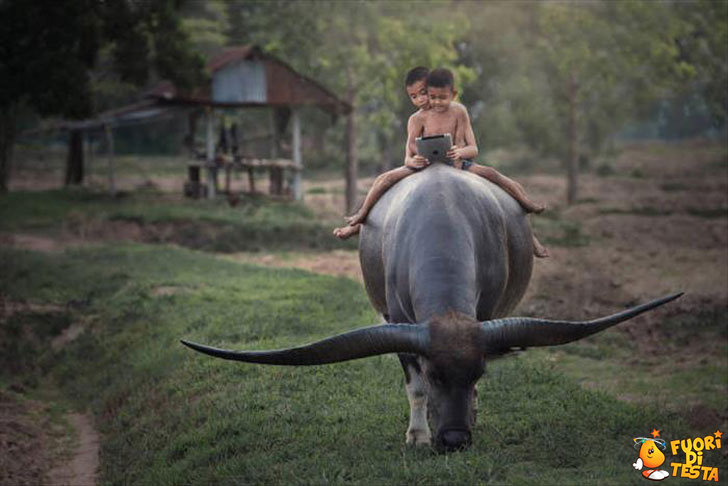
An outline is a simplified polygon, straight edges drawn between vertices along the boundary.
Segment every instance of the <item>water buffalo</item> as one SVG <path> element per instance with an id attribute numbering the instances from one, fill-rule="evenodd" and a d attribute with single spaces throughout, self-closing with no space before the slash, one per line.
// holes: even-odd
<path id="1" fill-rule="evenodd" d="M 518 303 L 525 291 L 531 275 L 533 257 L 532 236 L 525 214 L 517 202 L 500 189 L 486 180 L 441 164 L 436 164 L 405 179 L 388 191 L 371 211 L 360 235 L 360 260 L 366 288 L 372 303 L 388 323 L 355 330 L 300 347 L 271 351 L 229 351 L 181 341 L 193 349 L 216 357 L 253 363 L 281 365 L 313 365 L 338 362 L 387 353 L 398 353 L 406 378 L 406 389 L 411 408 L 410 421 L 406 436 L 407 443 L 421 445 L 434 443 L 436 449 L 448 451 L 467 447 L 471 440 L 471 427 L 474 422 L 475 384 L 484 372 L 486 360 L 518 349 L 567 343 L 595 333 L 677 298 L 679 293 L 603 318 L 585 322 L 552 321 L 534 318 L 504 318 Z M 429 424 L 436 430 L 433 442 Z"/>

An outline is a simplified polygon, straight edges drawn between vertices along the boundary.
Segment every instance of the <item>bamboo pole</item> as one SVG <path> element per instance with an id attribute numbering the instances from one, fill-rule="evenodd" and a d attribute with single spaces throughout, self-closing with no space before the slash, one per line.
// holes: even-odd
<path id="1" fill-rule="evenodd" d="M 292 130 L 293 160 L 295 165 L 299 169 L 294 171 L 293 178 L 293 199 L 298 201 L 302 200 L 302 177 L 303 165 L 301 147 L 301 136 L 300 113 L 298 109 L 294 109 L 292 113 Z"/>

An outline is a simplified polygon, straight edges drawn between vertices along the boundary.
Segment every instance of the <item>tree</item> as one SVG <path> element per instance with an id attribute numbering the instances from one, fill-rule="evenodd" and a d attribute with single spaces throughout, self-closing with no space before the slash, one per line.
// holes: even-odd
<path id="1" fill-rule="evenodd" d="M 0 3 L 0 67 L 0 192 L 6 192 L 18 115 L 24 106 L 42 116 L 58 115 L 76 119 L 89 116 L 95 111 L 94 92 L 91 73 L 100 47 L 109 45 L 110 66 L 119 76 L 120 80 L 137 85 L 147 82 L 150 76 L 170 79 L 183 88 L 199 85 L 202 79 L 202 58 L 190 49 L 176 14 L 180 2 L 172 0 L 156 2 L 98 2 L 91 0 L 70 0 L 63 2 L 24 2 L 20 0 L 6 0 Z M 68 159 L 67 182 L 79 183 L 83 174 L 77 138 L 71 144 L 71 153 Z"/>
<path id="2" fill-rule="evenodd" d="M 684 84 L 694 72 L 693 67 L 680 58 L 676 42 L 686 31 L 686 26 L 670 2 L 637 2 L 626 0 L 618 2 L 551 2 L 490 5 L 485 9 L 471 14 L 473 29 L 468 33 L 464 61 L 483 74 L 474 83 L 478 93 L 467 100 L 473 104 L 473 122 L 487 146 L 510 145 L 526 145 L 542 156 L 552 156 L 564 160 L 568 178 L 566 199 L 571 204 L 577 197 L 578 160 L 583 157 L 598 155 L 606 141 L 629 119 L 646 114 L 658 98 L 669 94 Z"/>
<path id="3" fill-rule="evenodd" d="M 556 111 L 567 143 L 567 203 L 576 201 L 579 149 L 588 141 L 592 148 L 598 151 L 604 139 L 631 115 L 645 109 L 685 81 L 694 73 L 693 67 L 680 58 L 676 40 L 686 33 L 687 24 L 677 15 L 671 4 L 659 2 L 620 1 L 577 4 L 552 3 L 542 4 L 539 19 L 539 51 L 550 78 L 553 97 L 559 104 Z"/>
<path id="4" fill-rule="evenodd" d="M 690 88 L 701 94 L 711 113 L 716 127 L 724 126 L 728 120 L 728 64 L 728 4 L 724 1 L 700 0 L 695 2 L 680 2 L 675 5 L 676 14 L 687 23 L 687 28 L 677 40 L 681 58 L 695 68 L 696 73 Z"/>
<path id="5" fill-rule="evenodd" d="M 267 52 L 283 59 L 299 71 L 322 81 L 324 85 L 343 96 L 355 109 L 347 119 L 344 137 L 347 141 L 347 211 L 351 211 L 355 203 L 359 157 L 386 166 L 403 157 L 405 135 L 404 122 L 411 112 L 402 83 L 406 71 L 417 65 L 453 67 L 460 81 L 467 82 L 472 78 L 472 72 L 458 63 L 455 44 L 459 31 L 467 28 L 467 22 L 451 12 L 448 4 L 419 5 L 415 13 L 412 4 L 356 1 L 346 2 L 297 2 L 272 1 L 268 2 L 239 2 L 230 4 L 230 39 L 236 43 L 258 44 Z"/>
<path id="6" fill-rule="evenodd" d="M 0 3 L 0 67 L 0 193 L 7 193 L 13 147 L 15 139 L 17 119 L 23 107 L 29 107 L 41 115 L 59 114 L 70 117 L 83 117 L 91 112 L 88 69 L 92 66 L 98 48 L 101 29 L 98 13 L 98 4 L 90 0 L 73 0 L 66 2 L 23 2 L 19 0 L 7 0 Z"/>

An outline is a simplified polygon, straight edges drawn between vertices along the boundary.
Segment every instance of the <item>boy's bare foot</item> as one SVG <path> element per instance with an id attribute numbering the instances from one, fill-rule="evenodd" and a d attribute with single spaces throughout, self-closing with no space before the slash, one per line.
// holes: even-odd
<path id="1" fill-rule="evenodd" d="M 517 199 L 519 203 L 522 207 L 527 213 L 532 213 L 539 214 L 545 210 L 545 206 L 531 201 L 528 197 L 524 196 L 521 198 Z"/>
<path id="2" fill-rule="evenodd" d="M 533 240 L 533 254 L 538 258 L 546 258 L 550 257 L 550 253 L 547 248 L 542 245 L 534 235 Z"/>
<path id="3" fill-rule="evenodd" d="M 349 226 L 354 226 L 363 223 L 366 218 L 366 214 L 362 214 L 362 212 L 360 211 L 350 216 L 346 217 L 345 218 Z"/>
<path id="4" fill-rule="evenodd" d="M 333 229 L 333 235 L 343 240 L 347 239 L 352 236 L 358 233 L 361 228 L 359 224 L 352 226 L 346 226 Z"/>

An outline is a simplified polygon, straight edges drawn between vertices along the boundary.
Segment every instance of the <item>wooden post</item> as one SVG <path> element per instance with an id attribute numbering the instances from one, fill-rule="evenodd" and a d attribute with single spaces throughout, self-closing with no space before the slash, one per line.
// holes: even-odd
<path id="1" fill-rule="evenodd" d="M 293 185 L 292 189 L 294 200 L 299 201 L 303 200 L 302 187 L 302 175 L 303 165 L 301 147 L 301 136 L 300 113 L 299 109 L 294 109 L 292 113 L 293 124 L 292 129 L 293 161 L 296 167 L 293 176 Z"/>
<path id="2" fill-rule="evenodd" d="M 576 201 L 577 195 L 578 158 L 577 149 L 577 138 L 578 134 L 576 109 L 577 107 L 578 83 L 575 74 L 572 72 L 569 79 L 569 145 L 567 167 L 567 204 L 571 205 Z"/>
<path id="3" fill-rule="evenodd" d="M 248 167 L 247 169 L 249 185 L 249 190 L 251 194 L 255 194 L 255 187 L 254 170 L 252 167 Z"/>
<path id="4" fill-rule="evenodd" d="M 211 107 L 206 107 L 205 114 L 206 112 L 206 161 L 208 176 L 208 187 L 207 196 L 210 200 L 216 197 L 216 170 L 215 163 L 214 142 L 213 119 L 213 112 Z"/>
<path id="5" fill-rule="evenodd" d="M 114 147 L 113 134 L 112 127 L 108 124 L 104 125 L 105 130 L 108 148 L 108 156 L 109 178 L 109 189 L 111 197 L 116 197 L 116 190 L 114 170 Z"/>
<path id="6" fill-rule="evenodd" d="M 89 181 L 92 176 L 94 168 L 94 142 L 90 131 L 86 131 L 87 162 L 86 172 L 88 176 Z"/>
<path id="7" fill-rule="evenodd" d="M 346 66 L 347 94 L 347 101 L 352 107 L 352 111 L 347 115 L 346 138 L 347 149 L 346 152 L 346 214 L 351 214 L 354 210 L 357 198 L 358 156 L 356 141 L 357 137 L 356 112 L 356 106 L 355 102 L 357 92 L 350 66 Z"/>
<path id="8" fill-rule="evenodd" d="M 65 181 L 65 185 L 79 185 L 83 183 L 84 169 L 84 154 L 83 141 L 84 135 L 82 129 L 74 129 L 69 132 L 68 155 L 67 154 Z"/>
<path id="9" fill-rule="evenodd" d="M 270 159 L 274 160 L 279 157 L 280 142 L 281 134 L 285 132 L 285 127 L 287 123 L 287 118 L 285 114 L 285 108 L 274 108 L 270 113 L 271 146 L 270 155 Z M 268 167 L 269 179 L 269 193 L 273 195 L 279 195 L 283 194 L 283 169 L 278 167 Z"/>

